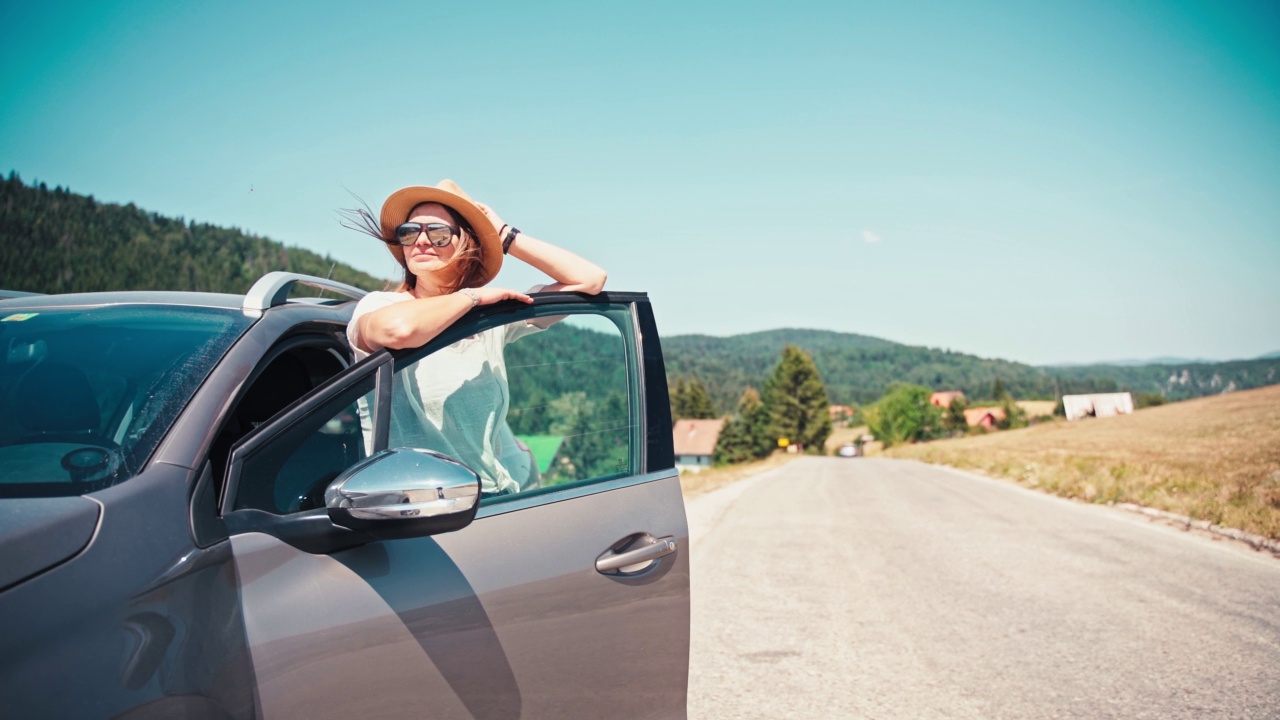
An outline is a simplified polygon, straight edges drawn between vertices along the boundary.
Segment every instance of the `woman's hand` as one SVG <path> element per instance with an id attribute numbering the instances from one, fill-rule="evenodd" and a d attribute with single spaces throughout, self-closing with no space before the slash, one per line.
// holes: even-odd
<path id="1" fill-rule="evenodd" d="M 476 202 L 476 205 L 489 220 L 493 225 L 495 230 L 499 235 L 501 240 L 501 234 L 503 229 L 506 225 L 502 219 L 488 206 L 482 203 Z"/>
<path id="2" fill-rule="evenodd" d="M 527 304 L 531 304 L 533 300 L 529 295 L 514 290 L 489 286 L 469 289 L 468 292 L 474 293 L 478 299 L 477 305 L 487 305 L 510 299 L 521 301 Z"/>

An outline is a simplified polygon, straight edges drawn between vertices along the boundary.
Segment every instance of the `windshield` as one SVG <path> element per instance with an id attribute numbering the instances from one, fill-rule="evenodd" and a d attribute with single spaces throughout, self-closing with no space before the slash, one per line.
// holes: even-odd
<path id="1" fill-rule="evenodd" d="M 253 320 L 234 310 L 149 305 L 0 311 L 0 497 L 76 495 L 97 490 L 128 478 L 137 472 L 213 366 Z"/>

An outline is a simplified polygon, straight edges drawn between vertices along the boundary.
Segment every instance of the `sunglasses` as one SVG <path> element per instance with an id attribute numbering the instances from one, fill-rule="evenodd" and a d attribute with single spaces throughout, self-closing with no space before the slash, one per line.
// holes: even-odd
<path id="1" fill-rule="evenodd" d="M 425 233 L 429 242 L 435 247 L 440 248 L 450 244 L 453 238 L 459 234 L 458 230 L 449 225 L 441 223 L 429 223 L 425 224 L 414 222 L 404 222 L 395 229 L 395 242 L 403 246 L 408 246 L 416 243 L 420 234 Z"/>

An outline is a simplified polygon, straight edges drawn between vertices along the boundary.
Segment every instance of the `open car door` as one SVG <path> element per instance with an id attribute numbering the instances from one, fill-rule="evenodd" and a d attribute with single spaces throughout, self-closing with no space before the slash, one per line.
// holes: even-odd
<path id="1" fill-rule="evenodd" d="M 556 293 L 536 295 L 534 305 L 508 303 L 478 308 L 422 349 L 377 353 L 338 376 L 233 449 L 220 511 L 230 535 L 262 718 L 685 718 L 689 633 L 689 560 L 683 500 L 674 463 L 665 371 L 650 306 L 643 294 L 608 293 L 592 297 Z M 373 539 L 332 524 L 324 495 L 335 477 L 374 455 L 398 448 L 435 451 L 467 464 L 481 479 L 475 519 L 456 531 L 398 539 Z M 499 342 L 503 362 L 485 365 L 472 377 L 444 377 L 450 355 L 481 342 Z M 490 387 L 498 413 L 450 405 L 449 387 Z M 461 448 L 458 437 L 500 438 L 495 447 Z M 441 410 L 449 432 L 423 424 L 423 416 Z M 506 427 L 474 427 L 497 421 Z"/>

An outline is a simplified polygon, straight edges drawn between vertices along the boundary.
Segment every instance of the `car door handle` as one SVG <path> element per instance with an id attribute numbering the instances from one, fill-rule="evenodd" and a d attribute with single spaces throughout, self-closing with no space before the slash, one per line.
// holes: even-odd
<path id="1" fill-rule="evenodd" d="M 634 548 L 618 553 L 612 547 L 597 559 L 595 565 L 598 572 L 606 574 L 625 574 L 641 570 L 643 565 L 676 552 L 678 548 L 676 539 L 672 536 L 656 538 L 646 533 L 639 536 L 634 536 L 614 545 Z"/>

